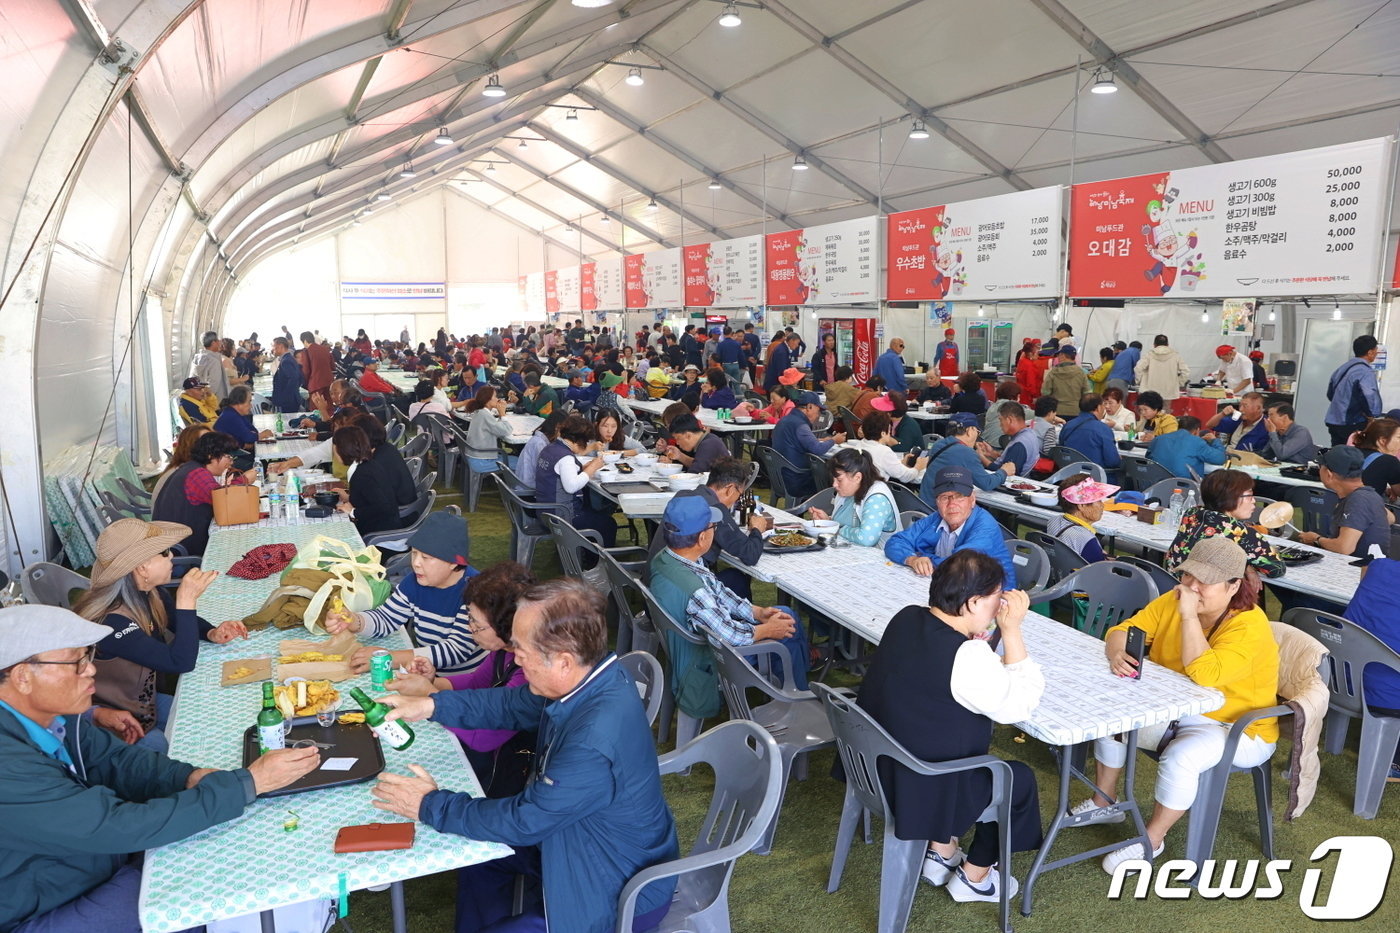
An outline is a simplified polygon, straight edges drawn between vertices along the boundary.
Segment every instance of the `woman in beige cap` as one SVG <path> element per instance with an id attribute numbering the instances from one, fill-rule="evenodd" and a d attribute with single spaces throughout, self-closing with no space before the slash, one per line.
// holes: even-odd
<path id="1" fill-rule="evenodd" d="M 161 587 L 172 579 L 171 548 L 191 534 L 186 525 L 127 518 L 112 523 L 99 535 L 90 588 L 73 609 L 85 619 L 111 627 L 112 633 L 98 643 L 96 689 L 97 703 L 132 712 L 146 733 L 138 744 L 163 752 L 169 747 L 163 732 L 172 697 L 156 691 L 156 673 L 181 674 L 194 670 L 200 637 L 221 644 L 248 634 L 242 622 L 234 619 L 213 627 L 197 614 L 196 603 L 218 573 L 194 568 L 186 572 L 173 596 Z"/>

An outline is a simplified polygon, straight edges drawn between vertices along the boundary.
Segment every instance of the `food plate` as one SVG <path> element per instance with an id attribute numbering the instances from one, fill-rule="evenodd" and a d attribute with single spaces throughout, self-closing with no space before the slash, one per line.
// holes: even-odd
<path id="1" fill-rule="evenodd" d="M 1287 567 L 1298 567 L 1322 561 L 1323 555 L 1309 551 L 1298 549 L 1283 547 L 1276 550 L 1277 555 Z"/>
<path id="2" fill-rule="evenodd" d="M 765 541 L 763 549 L 765 553 L 776 554 L 784 554 L 801 553 L 819 550 L 827 546 L 819 539 L 794 531 L 780 531 Z"/>
<path id="3" fill-rule="evenodd" d="M 225 687 L 258 682 L 271 679 L 271 657 L 261 657 L 227 661 L 223 663 L 221 685 Z"/>
<path id="4" fill-rule="evenodd" d="M 1003 484 L 1007 490 L 1018 493 L 1042 493 L 1049 492 L 1054 488 L 1046 484 L 1023 478 L 1017 477 L 1009 480 Z"/>

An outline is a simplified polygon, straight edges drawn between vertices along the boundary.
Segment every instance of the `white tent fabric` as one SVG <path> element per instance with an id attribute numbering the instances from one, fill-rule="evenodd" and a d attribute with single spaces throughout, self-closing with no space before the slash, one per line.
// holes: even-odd
<path id="1" fill-rule="evenodd" d="M 1400 119 L 1400 5 L 1382 0 L 1167 0 L 1148 6 L 1123 0 L 1007 0 L 961 5 L 918 0 L 773 0 L 739 6 L 743 25 L 723 28 L 715 0 L 621 0 L 590 9 L 555 0 L 10 0 L 0 6 L 4 93 L 0 101 L 0 375 L 5 401 L 0 418 L 10 564 L 27 562 L 48 552 L 39 486 L 43 453 L 100 439 L 151 457 L 167 382 L 185 371 L 199 332 L 220 324 L 236 287 L 260 262 L 293 246 L 340 234 L 381 189 L 400 199 L 445 186 L 563 250 L 601 256 L 830 221 L 1041 186 L 1217 162 L 1389 134 Z M 1080 95 L 1098 67 L 1114 74 L 1119 94 Z M 627 226 L 626 242 L 600 226 L 603 215 Z M 491 75 L 507 90 L 501 99 L 481 95 Z M 925 121 L 932 138 L 908 139 L 912 120 Z M 640 67 L 644 86 L 624 83 L 631 66 Z M 791 171 L 799 154 L 812 170 Z"/>

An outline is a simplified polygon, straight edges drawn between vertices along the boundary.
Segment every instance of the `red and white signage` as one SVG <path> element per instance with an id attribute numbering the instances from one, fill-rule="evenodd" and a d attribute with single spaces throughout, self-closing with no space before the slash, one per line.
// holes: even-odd
<path id="1" fill-rule="evenodd" d="M 1390 141 L 1384 138 L 1287 154 L 1074 186 L 1071 202 L 1069 295 L 1077 297 L 1236 297 L 1366 293 L 1376 290 L 1390 159 Z"/>
<path id="2" fill-rule="evenodd" d="M 852 357 L 852 366 L 855 382 L 863 386 L 873 374 L 878 351 L 877 336 L 877 320 L 872 318 L 857 318 L 854 322 Z"/>
<path id="3" fill-rule="evenodd" d="M 712 280 L 713 258 L 712 244 L 706 243 L 683 247 L 684 303 L 687 307 L 712 307 L 717 293 L 716 287 L 717 282 Z"/>
<path id="4" fill-rule="evenodd" d="M 624 278 L 623 257 L 601 259 L 593 263 L 593 289 L 597 311 L 622 311 L 625 307 Z"/>
<path id="5" fill-rule="evenodd" d="M 626 305 L 628 309 L 677 308 L 684 304 L 681 248 L 672 248 L 625 257 L 626 281 Z"/>
<path id="6" fill-rule="evenodd" d="M 649 306 L 650 297 L 645 288 L 645 259 L 644 254 L 637 254 L 624 257 L 625 297 L 625 307 L 630 308 L 645 308 Z"/>
<path id="7" fill-rule="evenodd" d="M 890 300 L 941 300 L 947 298 L 971 298 L 1012 299 L 1053 297 L 1060 293 L 1062 188 L 1051 187 L 891 214 L 887 219 L 886 241 L 888 257 L 886 298 Z"/>
<path id="8" fill-rule="evenodd" d="M 879 242 L 880 217 L 870 217 L 768 235 L 766 243 L 766 304 L 770 306 L 801 305 L 824 305 L 875 301 L 878 297 Z"/>
<path id="9" fill-rule="evenodd" d="M 747 237 L 685 247 L 683 251 L 685 304 L 691 307 L 745 307 L 763 303 L 763 236 Z"/>
<path id="10" fill-rule="evenodd" d="M 580 287 L 581 279 L 581 271 L 579 266 L 570 266 L 557 271 L 556 278 L 556 288 L 558 307 L 559 312 L 572 318 L 576 317 L 582 312 Z"/>
<path id="11" fill-rule="evenodd" d="M 579 267 L 579 278 L 580 310 L 589 312 L 597 310 L 597 298 L 595 290 L 595 263 L 585 263 Z"/>
<path id="12" fill-rule="evenodd" d="M 545 307 L 547 314 L 557 314 L 561 311 L 558 295 L 558 272 L 554 270 L 548 270 L 544 273 Z"/>
<path id="13" fill-rule="evenodd" d="M 544 273 L 532 273 L 522 278 L 523 286 L 524 312 L 528 320 L 543 320 L 546 313 L 546 290 Z"/>

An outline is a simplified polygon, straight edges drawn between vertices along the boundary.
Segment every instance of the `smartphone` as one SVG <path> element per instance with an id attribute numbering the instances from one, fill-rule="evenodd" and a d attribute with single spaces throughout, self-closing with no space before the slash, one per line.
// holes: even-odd
<path id="1" fill-rule="evenodd" d="M 1135 660 L 1137 667 L 1131 677 L 1135 679 L 1140 679 L 1142 672 L 1142 663 L 1145 657 L 1146 651 L 1145 630 L 1131 625 L 1127 631 L 1127 638 L 1125 650 L 1128 656 Z"/>

